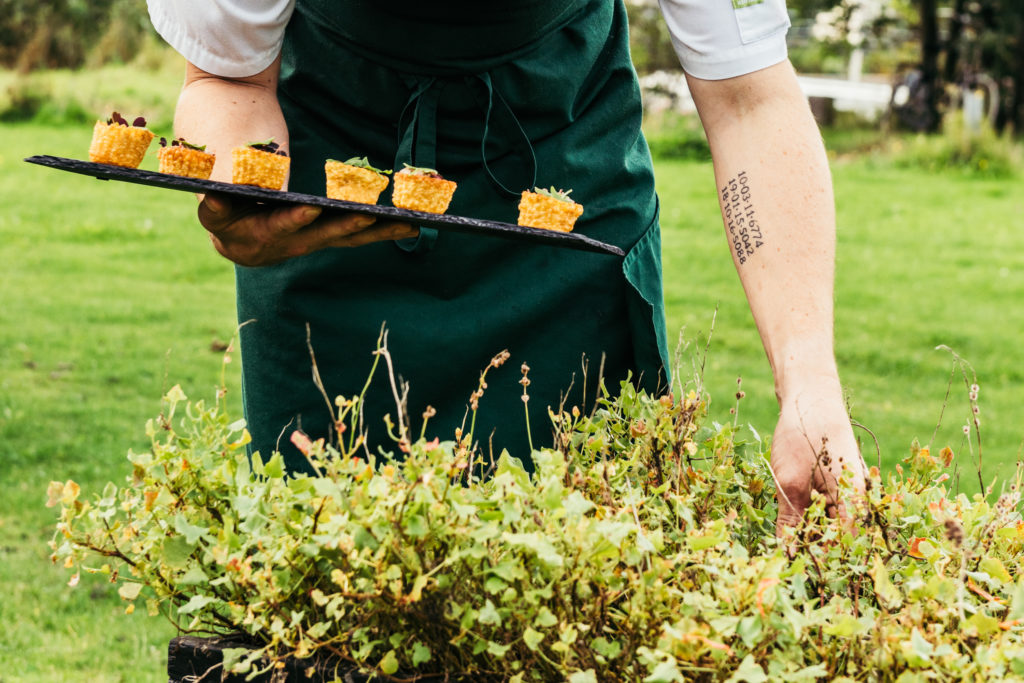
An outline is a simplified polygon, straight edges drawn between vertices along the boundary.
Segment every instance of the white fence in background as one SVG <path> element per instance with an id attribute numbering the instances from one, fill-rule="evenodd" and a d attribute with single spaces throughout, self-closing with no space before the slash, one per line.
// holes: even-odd
<path id="1" fill-rule="evenodd" d="M 801 75 L 797 77 L 801 88 L 808 98 L 832 99 L 836 110 L 855 112 L 867 118 L 875 118 L 886 111 L 892 96 L 892 85 L 886 82 L 863 80 L 857 81 L 837 78 Z M 695 112 L 695 107 L 682 72 L 659 71 L 641 77 L 640 82 L 647 111 L 661 111 L 672 109 L 685 113 Z"/>

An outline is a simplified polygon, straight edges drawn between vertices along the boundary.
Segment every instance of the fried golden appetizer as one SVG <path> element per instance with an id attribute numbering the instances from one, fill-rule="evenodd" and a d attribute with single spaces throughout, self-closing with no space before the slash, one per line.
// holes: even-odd
<path id="1" fill-rule="evenodd" d="M 557 190 L 552 186 L 550 189 L 535 188 L 534 191 L 523 191 L 519 205 L 518 225 L 567 232 L 572 231 L 575 221 L 583 213 L 583 206 L 572 200 L 569 196 L 571 190 Z"/>
<path id="2" fill-rule="evenodd" d="M 137 169 L 155 135 L 146 128 L 146 119 L 138 116 L 130 125 L 116 110 L 106 122 L 97 121 L 94 127 L 92 140 L 89 151 L 90 162 L 108 164 Z"/>
<path id="3" fill-rule="evenodd" d="M 331 159 L 325 161 L 326 193 L 328 198 L 367 204 L 376 204 L 381 193 L 388 186 L 390 170 L 385 171 L 372 167 L 366 157 L 355 157 L 343 162 Z"/>
<path id="4" fill-rule="evenodd" d="M 394 175 L 394 186 L 392 198 L 394 206 L 407 209 L 442 214 L 447 210 L 457 185 L 454 181 L 446 180 L 434 169 L 413 167 L 405 164 L 405 168 Z"/>
<path id="5" fill-rule="evenodd" d="M 207 180 L 211 176 L 215 160 L 215 155 L 205 152 L 206 147 L 192 144 L 179 137 L 169 142 L 161 136 L 158 154 L 160 172 L 170 174 Z"/>
<path id="6" fill-rule="evenodd" d="M 286 181 L 290 165 L 290 159 L 285 151 L 271 138 L 269 141 L 250 143 L 232 150 L 232 184 L 252 185 L 268 189 L 281 190 Z"/>

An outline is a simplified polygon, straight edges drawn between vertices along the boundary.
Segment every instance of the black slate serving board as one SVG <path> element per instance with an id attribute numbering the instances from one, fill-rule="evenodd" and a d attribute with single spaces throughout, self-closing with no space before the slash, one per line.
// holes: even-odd
<path id="1" fill-rule="evenodd" d="M 305 204 L 319 206 L 327 210 L 341 212 L 356 212 L 438 229 L 477 235 L 486 235 L 573 249 L 620 256 L 624 256 L 623 249 L 574 232 L 566 233 L 520 226 L 508 223 L 444 214 L 436 214 L 390 207 L 335 200 L 320 196 L 266 189 L 252 186 L 189 178 L 140 169 L 134 169 L 46 155 L 27 157 L 26 162 L 94 177 L 101 180 L 113 180 L 196 193 L 217 193 L 234 196 L 269 204 Z"/>

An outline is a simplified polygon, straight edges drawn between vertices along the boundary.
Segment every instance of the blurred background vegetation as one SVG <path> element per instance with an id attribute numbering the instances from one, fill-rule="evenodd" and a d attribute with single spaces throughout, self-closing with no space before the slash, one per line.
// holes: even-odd
<path id="1" fill-rule="evenodd" d="M 984 88 L 986 97 L 992 97 L 993 126 L 999 133 L 1009 128 L 1024 131 L 1024 3 L 1019 0 L 787 0 L 793 26 L 789 33 L 790 58 L 799 73 L 851 75 L 851 61 L 856 60 L 856 72 L 887 78 L 894 84 L 910 84 L 909 101 L 896 108 L 903 110 L 895 124 L 916 131 L 938 131 L 944 113 L 962 103 L 962 93 Z M 627 3 L 630 12 L 634 62 L 641 75 L 660 70 L 678 70 L 678 64 L 656 0 L 633 0 Z"/>
<path id="2" fill-rule="evenodd" d="M 986 173 L 1000 173 L 1013 166 L 1018 149 L 1006 141 L 1024 131 L 1024 3 L 1019 0 L 788 0 L 793 25 L 789 33 L 789 57 L 800 74 L 888 84 L 893 96 L 877 117 L 836 110 L 834 101 L 817 98 L 819 123 L 842 133 L 834 137 L 838 154 L 885 147 L 891 133 L 945 133 L 940 138 L 900 145 L 899 154 L 930 169 L 951 164 Z M 115 105 L 142 114 L 159 129 L 170 125 L 173 114 L 173 97 L 181 77 L 181 59 L 164 45 L 150 25 L 144 0 L 0 0 L 0 122 L 88 123 Z M 656 0 L 628 0 L 634 63 L 642 77 L 681 78 L 678 62 Z M 649 107 L 648 131 L 654 153 L 661 157 L 707 158 L 701 127 L 693 116 L 677 116 L 679 107 Z M 145 80 L 124 78 L 119 68 L 152 75 Z M 118 84 L 131 81 L 127 94 Z"/>

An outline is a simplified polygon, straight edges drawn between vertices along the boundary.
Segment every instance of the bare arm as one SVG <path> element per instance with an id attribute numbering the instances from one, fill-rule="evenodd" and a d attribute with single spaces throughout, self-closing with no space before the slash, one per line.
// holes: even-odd
<path id="1" fill-rule="evenodd" d="M 287 151 L 288 147 L 288 132 L 276 94 L 280 62 L 279 57 L 265 70 L 252 76 L 241 78 L 224 78 L 212 75 L 191 64 L 187 64 L 185 82 L 178 101 L 175 116 L 175 133 L 189 140 L 207 145 L 208 150 L 216 154 L 217 158 L 212 179 L 227 182 L 231 180 L 231 150 L 246 143 L 273 138 Z"/>
<path id="2" fill-rule="evenodd" d="M 358 214 L 335 214 L 320 216 L 320 209 L 312 206 L 292 206 L 270 210 L 222 196 L 207 195 L 199 205 L 198 216 L 219 253 L 238 264 L 248 266 L 269 265 L 328 247 L 351 247 L 378 241 L 398 239 L 414 235 L 416 231 L 405 223 L 375 222 L 374 217 Z M 175 114 L 175 133 L 192 142 L 206 145 L 217 157 L 212 179 L 231 181 L 231 150 L 246 143 L 273 138 L 287 151 L 289 135 L 276 94 L 280 62 L 279 58 L 264 71 L 245 78 L 226 78 L 212 75 L 189 63 Z"/>
<path id="3" fill-rule="evenodd" d="M 781 415 L 773 439 L 772 464 L 781 488 L 778 529 L 797 524 L 809 502 L 812 488 L 835 497 L 835 478 L 845 465 L 853 471 L 855 483 L 862 489 L 864 469 L 846 412 L 833 353 L 833 288 L 835 241 L 835 220 L 830 173 L 820 135 L 788 61 L 750 74 L 716 82 L 687 77 L 711 146 L 724 223 L 732 254 L 773 371 Z M 828 457 L 817 458 L 824 449 Z"/>

